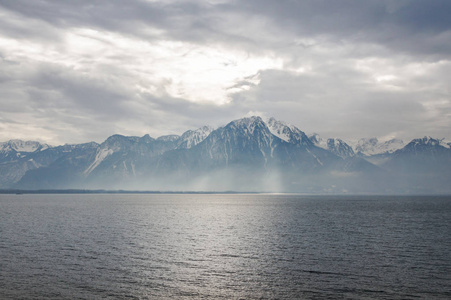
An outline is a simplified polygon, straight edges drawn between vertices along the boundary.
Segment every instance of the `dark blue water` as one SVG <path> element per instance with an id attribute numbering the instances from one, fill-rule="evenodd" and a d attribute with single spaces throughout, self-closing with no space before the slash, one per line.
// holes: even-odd
<path id="1" fill-rule="evenodd" d="M 200 299 L 451 299 L 451 197 L 334 197 L 286 195 L 0 195 L 0 299 Z"/>

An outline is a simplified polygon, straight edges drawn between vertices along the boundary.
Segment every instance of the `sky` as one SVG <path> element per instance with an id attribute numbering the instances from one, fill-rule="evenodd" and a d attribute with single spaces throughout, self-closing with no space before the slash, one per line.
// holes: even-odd
<path id="1" fill-rule="evenodd" d="M 173 0 L 155 1 L 147 0 L 59 0 L 0 0 L 0 142 L 12 139 L 35 140 L 55 145 L 67 143 L 101 142 L 113 134 L 156 137 L 168 134 L 177 134 L 206 125 L 217 127 L 244 116 L 258 115 L 275 118 L 294 125 L 306 133 L 319 133 L 323 138 L 334 137 L 353 140 L 364 137 L 376 137 L 382 140 L 400 138 L 406 141 L 422 136 L 451 139 L 451 0 L 412 1 L 408 0 L 327 1 L 263 0 L 234 1 L 208 0 L 185 1 Z"/>

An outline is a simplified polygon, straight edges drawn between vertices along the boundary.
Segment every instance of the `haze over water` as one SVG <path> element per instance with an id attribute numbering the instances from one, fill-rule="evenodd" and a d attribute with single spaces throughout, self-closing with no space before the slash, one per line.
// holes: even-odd
<path id="1" fill-rule="evenodd" d="M 310 196 L 290 195 L 197 195 L 146 194 L 142 195 L 105 194 L 101 195 L 0 195 L 0 299 L 46 298 L 55 299 L 129 298 L 134 299 L 182 299 L 186 298 L 229 299 L 451 299 L 451 197 Z"/>

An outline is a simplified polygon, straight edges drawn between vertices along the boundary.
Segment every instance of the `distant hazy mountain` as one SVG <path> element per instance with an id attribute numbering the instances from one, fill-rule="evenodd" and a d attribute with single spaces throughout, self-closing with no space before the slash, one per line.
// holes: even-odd
<path id="1" fill-rule="evenodd" d="M 233 121 L 222 127 L 216 129 L 206 126 L 177 135 L 163 136 L 155 139 L 147 135 L 140 137 L 113 135 L 100 144 L 92 143 L 51 147 L 44 144 L 14 140 L 0 144 L 0 187 L 29 189 L 94 188 L 187 191 L 191 190 L 204 191 L 250 191 L 328 193 L 451 193 L 448 182 L 450 177 L 451 155 L 450 145 L 442 140 L 428 138 L 416 139 L 404 146 L 398 139 L 381 143 L 376 139 L 361 139 L 353 148 L 340 138 L 323 139 L 318 135 L 308 136 L 297 127 L 272 119 L 264 120 L 258 116 Z"/>
<path id="2" fill-rule="evenodd" d="M 345 142 L 341 139 L 335 138 L 330 138 L 326 140 L 322 139 L 318 134 L 313 134 L 310 138 L 313 143 L 317 146 L 328 150 L 338 156 L 342 158 L 347 158 L 355 156 L 355 153 L 351 146 L 350 146 Z"/>
<path id="3" fill-rule="evenodd" d="M 0 163 L 11 161 L 16 161 L 21 158 L 23 158 L 27 156 L 31 153 L 44 150 L 50 147 L 46 144 L 42 144 L 38 142 L 34 141 L 22 141 L 17 139 L 15 140 L 11 140 L 7 142 L 0 143 Z"/>
<path id="4" fill-rule="evenodd" d="M 371 139 L 361 138 L 354 147 L 355 151 L 358 155 L 368 156 L 380 154 L 392 153 L 399 149 L 403 148 L 405 144 L 402 140 L 398 139 L 392 139 L 384 142 L 380 142 L 377 138 L 369 138 Z"/>
<path id="5" fill-rule="evenodd" d="M 21 187 L 17 182 L 35 174 L 40 174 L 50 166 L 54 168 L 58 168 L 58 164 L 60 164 L 62 160 L 72 160 L 76 161 L 80 158 L 85 156 L 98 148 L 98 143 L 86 143 L 88 144 L 68 145 L 54 147 L 50 147 L 47 145 L 38 145 L 33 152 L 21 152 L 17 155 L 17 159 L 6 161 L 3 155 L 9 156 L 11 152 L 8 151 L 0 153 L 0 161 L 2 162 L 0 165 L 0 185 L 2 188 L 16 186 Z M 48 176 L 46 175 L 41 178 L 38 178 L 36 186 L 59 186 Z M 72 170 L 68 169 L 67 172 L 72 174 Z M 52 172 L 48 174 L 53 176 Z"/>
<path id="6" fill-rule="evenodd" d="M 405 190 L 412 193 L 426 193 L 433 191 L 440 193 L 450 193 L 451 165 L 451 151 L 448 144 L 442 145 L 441 140 L 428 137 L 418 139 L 414 139 L 403 148 L 394 152 L 382 166 L 394 174 L 398 182 L 400 182 L 399 186 L 405 186 Z"/>
<path id="7" fill-rule="evenodd" d="M 399 172 L 412 172 L 417 173 L 426 171 L 427 174 L 431 176 L 437 174 L 441 171 L 450 172 L 451 160 L 451 151 L 448 145 L 445 146 L 441 144 L 440 140 L 428 137 L 418 139 L 414 139 L 403 148 L 396 151 L 391 155 L 389 160 L 385 164 L 386 167 Z"/>

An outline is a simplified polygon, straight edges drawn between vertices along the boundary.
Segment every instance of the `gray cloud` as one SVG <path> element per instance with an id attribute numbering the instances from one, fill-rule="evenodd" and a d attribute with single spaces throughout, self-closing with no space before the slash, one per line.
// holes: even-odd
<path id="1" fill-rule="evenodd" d="M 14 1 L 0 1 L 1 6 L 33 22 L 39 22 L 44 29 L 37 35 L 33 27 L 8 23 L 3 20 L 1 30 L 23 38 L 42 37 L 54 32 L 53 36 L 59 36 L 49 25 L 58 28 L 89 27 L 138 36 L 142 38 L 162 38 L 146 29 L 151 28 L 160 29 L 164 38 L 205 42 L 209 41 L 231 43 L 254 42 L 257 47 L 263 45 L 270 46 L 261 39 L 261 35 L 274 35 L 270 38 L 277 44 L 272 47 L 283 46 L 277 38 L 279 34 L 285 37 L 304 37 L 325 36 L 329 39 L 339 42 L 362 43 L 374 43 L 411 54 L 421 54 L 439 57 L 449 57 L 450 50 L 449 35 L 451 21 L 448 15 L 451 8 L 451 2 L 444 0 L 423 1 L 417 0 L 398 1 L 388 0 L 352 1 L 348 0 L 334 1 L 317 0 L 287 1 L 260 0 L 256 1 L 232 1 L 215 5 L 194 1 L 179 1 L 151 2 L 142 0 L 102 1 L 33 1 L 18 0 Z M 254 23 L 259 21 L 259 32 L 252 32 Z M 425 39 L 428 43 L 416 43 Z M 236 20 L 244 23 L 237 26 Z"/>
<path id="2" fill-rule="evenodd" d="M 420 136 L 435 134 L 442 137 L 446 137 L 450 135 L 449 127 L 451 102 L 447 88 L 447 76 L 435 81 L 433 87 L 430 76 L 421 76 L 412 78 L 413 82 L 405 83 L 406 87 L 378 87 L 376 82 L 366 74 L 362 72 L 357 72 L 344 64 L 333 66 L 328 66 L 327 72 L 320 72 L 316 74 L 296 74 L 283 71 L 266 71 L 262 73 L 262 80 L 260 85 L 246 94 L 242 94 L 236 102 L 250 110 L 272 112 L 277 117 L 288 121 L 299 126 L 299 128 L 310 133 L 317 132 L 326 136 L 351 139 L 363 136 L 394 136 L 410 139 Z M 446 65 L 433 70 L 444 74 L 451 65 Z M 439 94 L 440 89 L 444 94 Z"/>
<path id="3" fill-rule="evenodd" d="M 293 123 L 305 131 L 347 138 L 395 136 L 408 139 L 424 135 L 450 138 L 451 110 L 449 83 L 451 79 L 451 21 L 448 16 L 451 6 L 449 1 L 433 0 L 307 1 L 146 1 L 142 0 L 102 1 L 0 1 L 0 105 L 1 140 L 16 138 L 47 140 L 51 143 L 101 141 L 113 133 L 136 135 L 150 134 L 154 136 L 177 133 L 206 124 L 217 126 L 252 112 L 262 112 Z M 203 85 L 198 77 L 204 76 L 208 83 Z"/>
<path id="4" fill-rule="evenodd" d="M 451 10 L 451 3 L 445 0 L 439 1 L 421 1 L 417 0 L 409 1 L 323 1 L 271 1 L 246 1 L 245 6 L 247 11 L 263 15 L 272 21 L 271 25 L 277 26 L 283 30 L 301 36 L 325 35 L 332 40 L 353 43 L 373 43 L 387 47 L 395 51 L 400 51 L 414 55 L 420 54 L 437 58 L 444 57 L 449 58 L 450 50 L 449 36 L 451 25 L 449 14 Z M 427 38 L 427 43 L 420 42 Z"/>

